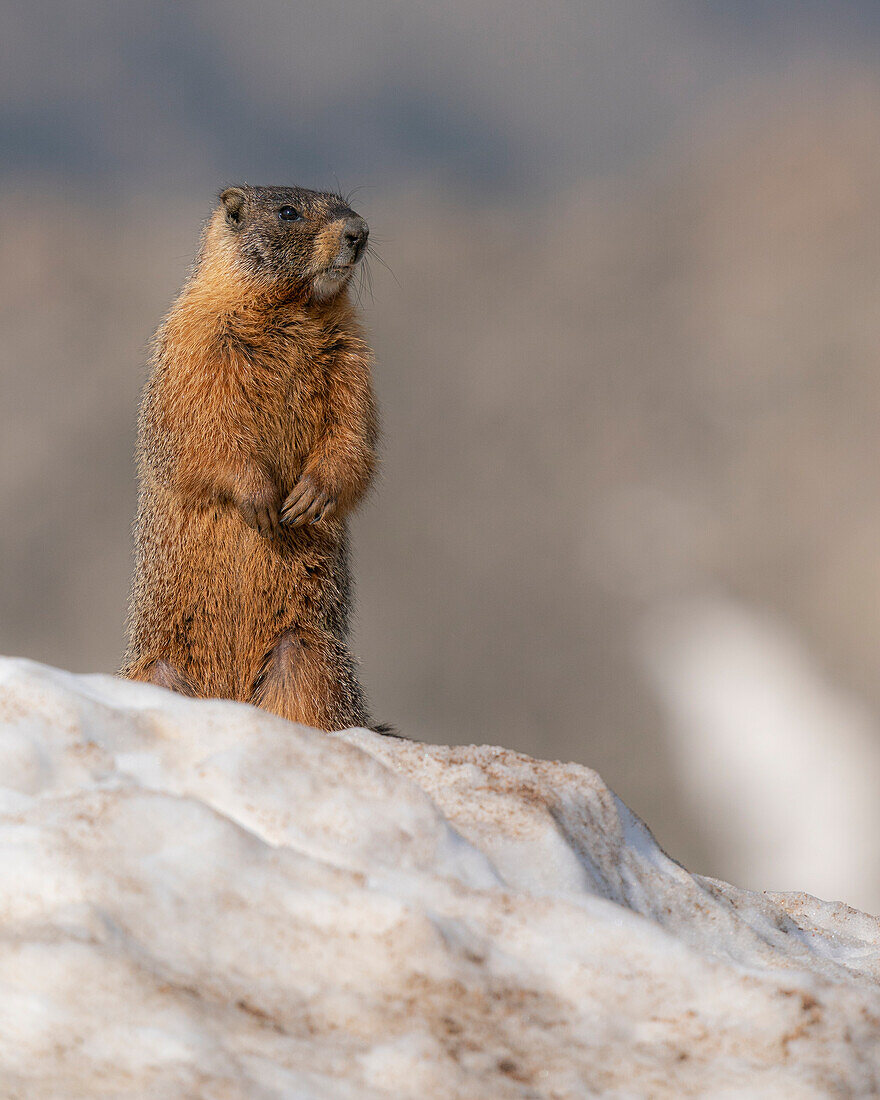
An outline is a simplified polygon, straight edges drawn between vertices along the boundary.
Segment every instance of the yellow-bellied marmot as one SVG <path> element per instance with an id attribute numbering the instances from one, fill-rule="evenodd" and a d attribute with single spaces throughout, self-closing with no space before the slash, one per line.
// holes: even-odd
<path id="1" fill-rule="evenodd" d="M 368 226 L 339 196 L 295 188 L 229 187 L 206 227 L 194 270 L 156 335 L 152 374 L 145 390 L 139 421 L 139 504 L 135 530 L 135 568 L 130 605 L 129 648 L 122 674 L 192 695 L 249 701 L 289 719 L 330 731 L 370 722 L 346 642 L 350 601 L 346 518 L 366 492 L 375 467 L 376 421 L 368 350 L 346 289 L 367 245 Z"/>

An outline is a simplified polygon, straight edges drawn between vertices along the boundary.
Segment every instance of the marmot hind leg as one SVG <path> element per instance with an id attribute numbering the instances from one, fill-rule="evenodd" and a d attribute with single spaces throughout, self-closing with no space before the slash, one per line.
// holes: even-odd
<path id="1" fill-rule="evenodd" d="M 129 679 L 150 683 L 176 692 L 188 697 L 198 697 L 199 693 L 195 685 L 169 662 L 160 658 L 140 658 L 122 670 L 122 675 Z"/>
<path id="2" fill-rule="evenodd" d="M 327 731 L 337 731 L 356 726 L 366 726 L 370 721 L 361 689 L 356 677 L 354 662 L 345 645 L 330 633 L 312 628 L 295 626 L 283 632 L 269 650 L 253 683 L 251 702 L 286 719 Z"/>

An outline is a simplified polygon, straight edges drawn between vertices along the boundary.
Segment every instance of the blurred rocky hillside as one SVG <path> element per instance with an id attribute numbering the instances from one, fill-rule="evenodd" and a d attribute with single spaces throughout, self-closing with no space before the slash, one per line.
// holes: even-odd
<path id="1" fill-rule="evenodd" d="M 697 137 L 672 142 L 637 173 L 578 183 L 553 200 L 488 199 L 479 207 L 448 189 L 366 190 L 356 199 L 394 276 L 374 260 L 365 307 L 378 358 L 377 378 L 386 436 L 382 483 L 355 526 L 359 606 L 356 646 L 378 716 L 426 740 L 497 742 L 541 756 L 589 762 L 654 828 L 670 852 L 702 872 L 726 874 L 669 748 L 675 735 L 643 668 L 639 639 L 645 617 L 690 597 L 717 594 L 774 619 L 798 636 L 823 676 L 865 702 L 870 722 L 880 722 L 880 362 L 880 221 L 880 83 L 851 69 L 818 85 L 797 81 L 757 85 L 749 102 L 710 113 Z M 80 670 L 113 670 L 121 652 L 134 497 L 131 452 L 148 339 L 185 273 L 212 196 L 95 198 L 86 191 L 18 186 L 0 204 L 0 353 L 2 357 L 0 649 Z"/>

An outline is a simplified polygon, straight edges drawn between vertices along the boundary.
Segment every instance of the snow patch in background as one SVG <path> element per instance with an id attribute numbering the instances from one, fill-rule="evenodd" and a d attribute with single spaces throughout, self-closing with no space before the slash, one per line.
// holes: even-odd
<path id="1" fill-rule="evenodd" d="M 360 729 L 333 736 L 289 724 L 241 703 L 189 700 L 146 685 L 65 673 L 26 661 L 0 660 L 0 1080 L 0 1095 L 13 1098 L 314 1098 L 556 1098 L 598 1095 L 810 1097 L 875 1094 L 880 1085 L 880 921 L 802 894 L 759 895 L 690 874 L 658 849 L 649 831 L 591 771 L 486 746 L 440 747 L 384 738 Z"/>
<path id="2" fill-rule="evenodd" d="M 793 633 L 774 620 L 719 596 L 673 602 L 653 612 L 642 626 L 640 651 L 665 712 L 677 776 L 731 877 L 751 888 L 802 889 L 880 914 L 880 735 L 869 709 L 828 682 Z"/>

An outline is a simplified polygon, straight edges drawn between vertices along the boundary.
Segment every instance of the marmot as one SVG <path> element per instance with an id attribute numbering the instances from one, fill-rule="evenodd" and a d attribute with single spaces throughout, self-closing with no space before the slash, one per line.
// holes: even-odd
<path id="1" fill-rule="evenodd" d="M 371 379 L 371 357 L 347 291 L 351 276 L 366 248 L 369 226 L 338 196 L 294 187 L 228 187 L 206 226 L 192 272 L 155 337 L 152 370 L 140 407 L 138 443 L 139 504 L 135 526 L 135 567 L 130 603 L 129 648 L 121 674 L 191 695 L 249 701 L 288 719 L 329 731 L 371 724 L 346 641 L 351 597 L 345 520 L 367 491 L 376 463 L 377 425 Z"/>

